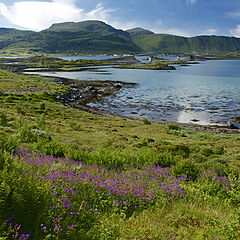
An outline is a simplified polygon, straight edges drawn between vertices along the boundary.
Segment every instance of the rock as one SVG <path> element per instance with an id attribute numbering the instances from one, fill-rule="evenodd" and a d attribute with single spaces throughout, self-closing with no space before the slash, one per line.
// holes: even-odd
<path id="1" fill-rule="evenodd" d="M 194 122 L 198 122 L 200 120 L 196 119 L 193 119 L 190 121 Z"/>
<path id="2" fill-rule="evenodd" d="M 228 128 L 233 129 L 239 129 L 239 127 L 231 122 L 228 122 L 227 125 Z"/>
<path id="3" fill-rule="evenodd" d="M 3 94 L 4 93 L 0 92 L 0 96 L 3 96 Z"/>
<path id="4" fill-rule="evenodd" d="M 88 86 L 87 88 L 86 86 L 86 91 L 92 91 L 96 89 L 92 86 Z"/>
<path id="5" fill-rule="evenodd" d="M 73 88 L 77 88 L 77 85 L 76 84 L 72 84 L 68 87 Z"/>
<path id="6" fill-rule="evenodd" d="M 115 87 L 119 89 L 121 89 L 123 86 L 121 84 L 117 83 L 116 85 L 115 83 Z"/>

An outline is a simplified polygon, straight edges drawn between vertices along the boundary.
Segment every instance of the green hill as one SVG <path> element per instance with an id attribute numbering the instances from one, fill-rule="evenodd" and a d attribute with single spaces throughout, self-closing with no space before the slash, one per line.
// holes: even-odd
<path id="1" fill-rule="evenodd" d="M 213 36 L 199 36 L 190 38 L 166 34 L 156 34 L 148 30 L 141 28 L 136 28 L 125 31 L 116 29 L 106 23 L 99 21 L 86 21 L 77 23 L 71 22 L 54 24 L 49 28 L 40 32 L 24 31 L 14 29 L 0 28 L 0 52 L 5 54 L 9 53 L 14 54 L 38 53 L 55 54 L 88 54 L 139 53 L 151 53 L 155 52 L 170 53 L 217 53 L 236 52 L 240 51 L 240 39 L 235 37 Z"/>
<path id="2" fill-rule="evenodd" d="M 36 52 L 56 54 L 78 54 L 83 53 L 87 54 L 110 53 L 132 53 L 139 52 L 142 50 L 134 44 L 131 39 L 130 34 L 124 31 L 116 29 L 100 21 L 86 21 L 82 22 L 76 23 L 71 22 L 67 23 L 53 24 L 50 28 L 38 33 L 27 34 L 22 38 L 18 39 L 14 39 L 10 36 L 8 40 L 8 45 L 3 45 L 2 50 L 8 51 Z"/>
<path id="3" fill-rule="evenodd" d="M 141 30 L 136 31 L 136 29 L 132 29 L 127 31 L 131 36 L 134 43 L 141 48 L 143 52 L 155 52 L 178 53 L 193 53 L 191 52 L 208 53 L 229 52 L 240 51 L 240 39 L 235 37 L 213 36 L 199 36 L 190 38 L 172 35 L 166 34 L 149 34 L 152 32 L 144 31 L 139 31 Z"/>

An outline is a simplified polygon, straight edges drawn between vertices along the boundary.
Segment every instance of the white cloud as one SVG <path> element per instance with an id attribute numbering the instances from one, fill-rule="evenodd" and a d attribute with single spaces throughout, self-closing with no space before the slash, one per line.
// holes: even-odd
<path id="1" fill-rule="evenodd" d="M 78 7 L 74 4 L 75 0 L 52 0 L 51 2 L 43 1 L 40 2 L 36 1 L 26 1 L 16 2 L 11 6 L 7 6 L 0 2 L 0 14 L 4 16 L 11 23 L 25 28 L 39 31 L 47 28 L 51 26 L 51 24 L 59 22 L 73 21 L 96 20 L 107 21 L 109 18 L 109 12 L 114 11 L 110 9 L 104 9 L 102 5 L 98 4 L 95 9 L 87 13 L 85 10 Z"/>
<path id="2" fill-rule="evenodd" d="M 209 35 L 213 35 L 217 34 L 218 30 L 216 29 L 206 29 L 203 34 Z"/>
<path id="3" fill-rule="evenodd" d="M 185 1 L 189 4 L 195 4 L 196 2 L 196 0 L 187 0 Z"/>
<path id="4" fill-rule="evenodd" d="M 232 36 L 240 38 L 240 26 L 239 24 L 236 28 L 229 31 Z"/>

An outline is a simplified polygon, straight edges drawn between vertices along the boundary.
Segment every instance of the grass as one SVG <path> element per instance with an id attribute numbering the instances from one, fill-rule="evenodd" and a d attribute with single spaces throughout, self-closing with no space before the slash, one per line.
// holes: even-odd
<path id="1" fill-rule="evenodd" d="M 183 129 L 173 124 L 166 126 L 155 125 L 146 119 L 138 122 L 116 118 L 109 118 L 80 111 L 60 104 L 53 97 L 68 91 L 67 87 L 56 84 L 45 78 L 18 75 L 8 71 L 0 71 L 0 149 L 0 239 L 141 239 L 239 239 L 240 220 L 239 201 L 240 137 L 235 135 L 200 132 Z"/>

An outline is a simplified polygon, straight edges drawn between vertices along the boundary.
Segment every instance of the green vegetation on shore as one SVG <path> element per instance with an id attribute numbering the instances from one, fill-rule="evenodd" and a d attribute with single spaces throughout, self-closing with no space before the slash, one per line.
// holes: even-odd
<path id="1" fill-rule="evenodd" d="M 181 128 L 173 123 L 166 126 L 156 125 L 145 119 L 139 122 L 90 114 L 61 104 L 56 99 L 59 94 L 68 94 L 69 87 L 55 83 L 46 78 L 18 75 L 2 69 L 0 75 L 0 234 L 0 240 L 15 239 L 104 239 L 190 239 L 239 239 L 240 231 L 240 185 L 239 181 L 240 139 L 238 135 L 197 132 Z"/>
<path id="2" fill-rule="evenodd" d="M 116 68 L 133 69 L 140 69 L 157 70 L 173 70 L 177 69 L 172 65 L 185 65 L 189 63 L 186 61 L 156 61 L 147 64 L 135 65 L 121 65 L 115 66 Z"/>

